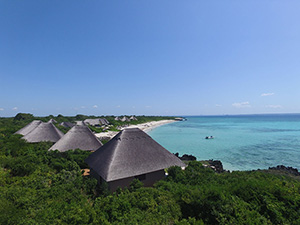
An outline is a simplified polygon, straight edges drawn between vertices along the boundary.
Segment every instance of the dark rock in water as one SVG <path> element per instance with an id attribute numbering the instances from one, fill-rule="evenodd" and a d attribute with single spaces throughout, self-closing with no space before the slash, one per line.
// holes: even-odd
<path id="1" fill-rule="evenodd" d="M 191 155 L 184 154 L 181 158 L 180 156 L 181 160 L 188 161 L 196 161 L 197 160 L 195 156 Z"/>
<path id="2" fill-rule="evenodd" d="M 219 160 L 214 160 L 210 159 L 209 161 L 208 159 L 209 165 L 209 167 L 213 169 L 214 170 L 216 171 L 214 172 L 221 173 L 226 171 L 223 169 L 223 167 L 222 162 Z"/>
<path id="3" fill-rule="evenodd" d="M 287 167 L 283 165 L 279 165 L 275 167 L 269 167 L 269 170 L 278 170 L 287 172 L 292 174 L 296 176 L 300 176 L 300 171 L 299 173 L 298 169 L 291 167 Z"/>
<path id="4" fill-rule="evenodd" d="M 222 162 L 219 160 L 215 160 L 211 159 L 206 161 L 205 162 L 203 165 L 212 169 L 216 172 L 218 173 L 229 172 L 229 171 L 224 170 L 223 167 Z M 196 157 L 192 155 L 184 154 L 184 155 L 180 157 L 178 153 L 173 154 L 178 157 L 180 159 L 184 161 L 196 161 L 197 159 Z"/>
<path id="5" fill-rule="evenodd" d="M 197 159 L 195 156 L 191 155 L 185 154 L 181 157 L 180 158 L 179 153 L 175 153 L 175 157 L 176 156 L 180 159 L 184 161 L 196 161 Z"/>

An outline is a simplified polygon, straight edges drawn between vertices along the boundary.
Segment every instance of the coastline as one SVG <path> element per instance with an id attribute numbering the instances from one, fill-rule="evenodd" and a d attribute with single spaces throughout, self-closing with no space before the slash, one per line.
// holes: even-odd
<path id="1" fill-rule="evenodd" d="M 176 120 L 162 120 L 160 121 L 153 121 L 141 124 L 135 125 L 131 125 L 127 127 L 122 129 L 122 130 L 128 128 L 138 128 L 142 130 L 147 133 L 156 128 L 163 125 L 171 123 L 176 122 Z"/>
<path id="2" fill-rule="evenodd" d="M 127 127 L 120 129 L 123 130 L 129 128 L 138 128 L 147 133 L 156 128 L 163 125 L 175 122 L 178 122 L 175 120 L 162 120 L 158 121 L 153 121 L 140 124 L 136 125 L 130 125 Z M 101 139 L 110 139 L 114 137 L 119 132 L 115 131 L 109 131 L 107 132 L 95 133 L 95 136 Z"/>

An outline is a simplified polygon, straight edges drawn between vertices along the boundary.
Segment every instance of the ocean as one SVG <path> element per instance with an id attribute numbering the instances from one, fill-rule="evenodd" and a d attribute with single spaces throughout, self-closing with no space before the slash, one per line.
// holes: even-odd
<path id="1" fill-rule="evenodd" d="M 197 160 L 202 160 L 213 159 L 222 161 L 224 169 L 232 171 L 235 170 L 247 170 L 266 169 L 273 166 L 282 165 L 294 167 L 300 169 L 300 114 L 275 114 L 270 115 L 250 115 L 228 116 L 189 116 L 186 121 L 176 122 L 164 125 L 153 130 L 148 133 L 151 137 L 172 153 L 187 154 L 191 154 L 197 157 Z M 205 139 L 206 136 L 214 136 L 214 139 Z"/>

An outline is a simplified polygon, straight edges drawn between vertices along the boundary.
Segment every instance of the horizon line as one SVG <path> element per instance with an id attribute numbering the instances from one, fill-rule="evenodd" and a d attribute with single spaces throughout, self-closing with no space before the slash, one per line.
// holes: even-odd
<path id="1" fill-rule="evenodd" d="M 200 114 L 182 115 L 153 115 L 135 114 L 128 114 L 112 115 L 114 114 L 108 115 L 109 114 L 103 115 L 91 115 L 83 114 L 69 115 L 65 115 L 59 114 L 55 116 L 51 114 L 47 115 L 35 115 L 31 113 L 23 113 L 26 114 L 31 114 L 35 117 L 47 117 L 51 116 L 56 117 L 59 115 L 61 115 L 65 117 L 74 117 L 78 115 L 89 116 L 93 116 L 97 117 L 97 116 L 101 117 L 112 116 L 127 116 L 131 115 L 136 116 L 146 116 L 153 117 L 151 116 L 165 117 L 163 116 L 170 117 L 189 117 L 214 116 L 246 116 L 265 115 L 295 115 L 300 114 L 300 112 L 296 112 L 298 113 L 256 113 L 248 114 L 250 113 L 238 114 Z M 19 112 L 14 116 L 0 116 L 0 118 L 12 118 L 16 116 L 18 114 L 23 112 Z"/>

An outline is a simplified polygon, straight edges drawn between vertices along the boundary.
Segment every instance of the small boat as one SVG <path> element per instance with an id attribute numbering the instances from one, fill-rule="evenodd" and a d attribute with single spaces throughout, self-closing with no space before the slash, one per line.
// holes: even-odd
<path id="1" fill-rule="evenodd" d="M 205 139 L 214 139 L 214 137 L 212 136 L 206 136 Z"/>

